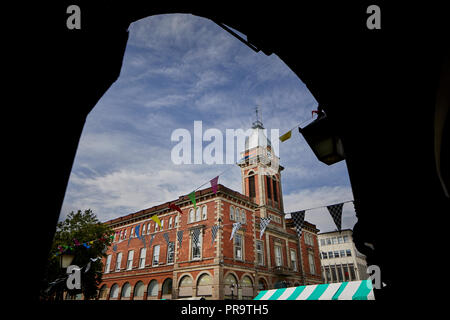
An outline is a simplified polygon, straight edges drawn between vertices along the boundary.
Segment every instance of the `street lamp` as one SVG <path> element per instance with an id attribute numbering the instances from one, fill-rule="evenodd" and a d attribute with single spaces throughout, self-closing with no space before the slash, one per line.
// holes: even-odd
<path id="1" fill-rule="evenodd" d="M 68 253 L 64 253 L 60 255 L 60 267 L 64 269 L 65 269 L 70 266 L 74 258 L 74 255 Z"/>
<path id="2" fill-rule="evenodd" d="M 300 133 L 301 133 L 318 159 L 320 161 L 328 165 L 333 164 L 345 159 L 343 145 L 341 139 L 337 136 L 336 131 L 332 123 L 326 115 L 323 114 L 304 128 L 298 128 Z"/>

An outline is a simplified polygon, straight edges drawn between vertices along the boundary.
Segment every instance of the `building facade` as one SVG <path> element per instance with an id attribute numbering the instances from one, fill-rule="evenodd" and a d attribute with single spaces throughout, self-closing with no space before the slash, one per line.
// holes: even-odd
<path id="1" fill-rule="evenodd" d="M 260 290 L 317 283 L 323 283 L 321 271 L 317 234 L 319 230 L 307 221 L 300 240 L 296 234 L 292 221 L 285 219 L 281 186 L 281 173 L 283 167 L 276 165 L 280 159 L 272 152 L 270 141 L 264 135 L 262 123 L 257 120 L 253 125 L 251 135 L 245 140 L 245 149 L 239 164 L 242 176 L 242 194 L 219 184 L 216 192 L 211 188 L 195 191 L 196 209 L 188 196 L 106 222 L 116 231 L 114 241 L 107 251 L 107 257 L 103 262 L 105 267 L 98 299 L 116 300 L 187 299 L 198 296 L 207 299 L 253 299 Z M 272 218 L 260 239 L 260 218 Z M 241 222 L 241 227 L 230 240 L 234 222 Z M 169 208 L 169 203 L 174 203 L 180 208 L 182 213 Z M 138 238 L 133 232 L 138 224 L 140 233 Z M 152 219 L 155 215 L 160 219 L 161 227 Z M 218 229 L 214 238 L 212 231 L 215 225 Z"/>
<path id="2" fill-rule="evenodd" d="M 365 280 L 368 279 L 366 257 L 357 250 L 352 238 L 352 229 L 345 229 L 345 230 L 321 233 L 318 236 L 323 277 L 326 283 L 331 283 L 349 281 Z"/>

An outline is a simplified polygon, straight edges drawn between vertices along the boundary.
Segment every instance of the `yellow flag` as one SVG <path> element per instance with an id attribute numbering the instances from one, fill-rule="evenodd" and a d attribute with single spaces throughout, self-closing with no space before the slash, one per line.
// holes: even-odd
<path id="1" fill-rule="evenodd" d="M 279 138 L 281 142 L 282 141 L 283 142 L 289 139 L 290 137 L 291 139 L 291 134 L 292 130 L 284 134 Z"/>
<path id="2" fill-rule="evenodd" d="M 159 226 L 161 229 L 161 223 L 157 215 L 153 215 L 151 218 L 152 220 L 156 222 Z"/>

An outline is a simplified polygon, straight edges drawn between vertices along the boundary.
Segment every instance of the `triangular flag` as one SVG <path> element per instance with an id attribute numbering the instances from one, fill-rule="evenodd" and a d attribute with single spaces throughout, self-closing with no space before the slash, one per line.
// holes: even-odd
<path id="1" fill-rule="evenodd" d="M 137 225 L 135 228 L 135 235 L 139 240 L 140 238 L 140 234 L 139 233 L 140 229 L 140 225 Z"/>
<path id="2" fill-rule="evenodd" d="M 195 191 L 191 192 L 188 196 L 193 204 L 195 209 L 197 208 L 196 206 Z"/>
<path id="3" fill-rule="evenodd" d="M 179 212 L 180 212 L 181 215 L 182 213 L 182 212 L 180 208 L 175 204 L 174 203 L 170 203 L 169 206 L 170 209 L 175 210 Z"/>
<path id="4" fill-rule="evenodd" d="M 290 137 L 291 139 L 291 136 L 292 130 L 291 130 L 279 137 L 280 141 L 284 142 L 285 141 L 289 139 Z"/>
<path id="5" fill-rule="evenodd" d="M 241 224 L 241 222 L 235 222 L 237 223 L 233 223 L 233 227 L 231 235 L 230 240 L 234 237 L 235 232 L 240 228 Z"/>
<path id="6" fill-rule="evenodd" d="M 219 176 L 216 177 L 210 180 L 211 185 L 213 193 L 215 194 L 217 193 L 218 183 Z"/>
<path id="7" fill-rule="evenodd" d="M 88 249 L 91 247 L 91 246 L 86 243 L 82 243 L 84 244 L 82 245 Z"/>
<path id="8" fill-rule="evenodd" d="M 328 206 L 327 207 L 327 208 L 331 215 L 339 231 L 340 232 L 341 232 L 341 228 L 342 212 L 344 202 L 339 204 L 336 204 Z"/>
<path id="9" fill-rule="evenodd" d="M 183 236 L 183 230 L 181 230 L 177 232 L 177 238 L 179 242 L 179 245 L 181 248 Z"/>
<path id="10" fill-rule="evenodd" d="M 151 248 L 153 240 L 155 236 L 156 235 L 152 234 L 149 242 L 149 247 Z"/>
<path id="11" fill-rule="evenodd" d="M 166 241 L 167 245 L 169 244 L 169 235 L 167 232 L 163 234 L 163 236 Z"/>
<path id="12" fill-rule="evenodd" d="M 216 236 L 219 226 L 220 225 L 213 225 L 211 230 L 212 236 L 212 244 L 214 243 Z"/>
<path id="13" fill-rule="evenodd" d="M 156 222 L 159 226 L 161 229 L 161 223 L 157 215 L 156 214 L 152 216 L 151 219 Z"/>
<path id="14" fill-rule="evenodd" d="M 269 218 L 260 218 L 260 239 L 261 239 L 264 232 L 268 224 L 269 224 L 271 220 L 270 216 Z"/>
<path id="15" fill-rule="evenodd" d="M 305 210 L 301 210 L 303 211 L 292 212 L 291 215 L 292 219 L 293 219 L 297 234 L 299 238 L 301 237 L 302 229 L 304 221 L 305 214 Z"/>

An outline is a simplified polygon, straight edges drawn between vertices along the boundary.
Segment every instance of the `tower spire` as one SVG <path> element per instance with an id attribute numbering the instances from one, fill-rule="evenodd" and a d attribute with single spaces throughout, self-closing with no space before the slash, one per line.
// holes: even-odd
<path id="1" fill-rule="evenodd" d="M 252 128 L 259 128 L 264 129 L 262 122 L 262 121 L 259 120 L 258 112 L 259 110 L 258 111 L 258 107 L 257 105 L 255 109 L 256 117 L 256 121 L 251 125 L 253 125 Z"/>

